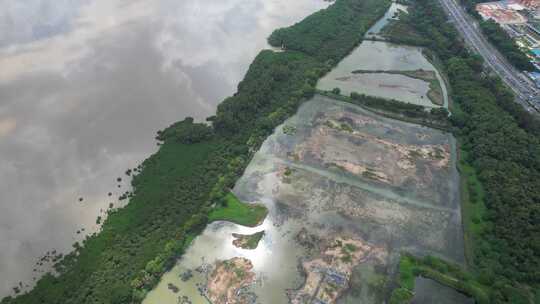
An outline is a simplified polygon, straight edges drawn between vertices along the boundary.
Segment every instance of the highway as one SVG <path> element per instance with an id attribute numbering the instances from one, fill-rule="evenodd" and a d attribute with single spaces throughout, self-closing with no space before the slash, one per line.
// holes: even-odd
<path id="1" fill-rule="evenodd" d="M 447 14 L 467 43 L 474 50 L 483 57 L 484 61 L 516 94 L 516 101 L 524 106 L 525 109 L 530 112 L 540 112 L 540 91 L 530 79 L 523 73 L 514 68 L 486 39 L 481 33 L 478 26 L 471 16 L 466 13 L 464 9 L 453 0 L 439 0 L 444 10 Z"/>

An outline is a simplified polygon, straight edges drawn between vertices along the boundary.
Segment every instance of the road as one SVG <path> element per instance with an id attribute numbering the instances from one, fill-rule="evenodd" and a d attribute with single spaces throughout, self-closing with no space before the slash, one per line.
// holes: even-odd
<path id="1" fill-rule="evenodd" d="M 439 0 L 443 8 L 467 43 L 474 50 L 483 57 L 484 61 L 516 94 L 516 101 L 524 106 L 525 109 L 530 112 L 540 112 L 540 90 L 536 88 L 535 84 L 523 73 L 514 68 L 486 39 L 481 33 L 478 26 L 471 16 L 466 13 L 464 9 L 453 0 Z"/>

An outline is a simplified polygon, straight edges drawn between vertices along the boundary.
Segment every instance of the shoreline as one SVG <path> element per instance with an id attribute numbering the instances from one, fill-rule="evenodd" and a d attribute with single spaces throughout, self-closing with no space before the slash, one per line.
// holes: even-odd
<path id="1" fill-rule="evenodd" d="M 215 116 L 211 117 L 212 127 L 205 126 L 188 119 L 174 124 L 157 135 L 161 145 L 158 151 L 143 162 L 142 169 L 133 179 L 134 193 L 125 207 L 113 211 L 103 224 L 101 232 L 88 236 L 76 250 L 66 255 L 56 266 L 59 276 L 44 275 L 30 292 L 5 298 L 0 303 L 33 303 L 37 299 L 50 303 L 65 303 L 69 302 L 138 303 L 144 299 L 146 292 L 154 286 L 165 271 L 170 268 L 196 235 L 207 225 L 207 215 L 215 201 L 223 198 L 223 191 L 233 185 L 254 153 L 272 129 L 293 113 L 299 105 L 313 94 L 316 80 L 327 72 L 337 62 L 355 47 L 362 39 L 357 34 L 359 28 L 367 28 L 379 19 L 390 5 L 390 1 L 365 0 L 359 3 L 352 0 L 338 0 L 327 8 L 306 18 L 333 18 L 335 13 L 339 12 L 353 16 L 347 24 L 333 24 L 341 35 L 329 37 L 330 41 L 319 40 L 320 46 L 332 44 L 332 48 L 316 47 L 316 51 L 293 47 L 283 52 L 261 51 L 252 63 L 244 79 L 238 86 L 238 92 L 221 103 Z M 108 256 L 114 257 L 113 266 L 101 260 Z M 248 105 L 249 98 L 260 103 L 254 107 Z M 317 37 L 316 29 L 312 29 L 306 36 Z M 269 85 L 273 86 L 271 90 L 260 89 Z M 337 48 L 332 41 L 340 42 Z M 186 209 L 193 212 L 188 216 Z"/>

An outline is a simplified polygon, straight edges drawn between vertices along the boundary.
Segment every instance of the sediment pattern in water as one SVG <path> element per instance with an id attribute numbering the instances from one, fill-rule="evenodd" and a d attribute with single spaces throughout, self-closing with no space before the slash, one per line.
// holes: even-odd
<path id="1" fill-rule="evenodd" d="M 372 303 L 380 303 L 387 293 L 386 282 L 394 270 L 401 251 L 407 250 L 417 254 L 431 253 L 459 262 L 463 261 L 463 250 L 459 208 L 457 172 L 455 168 L 454 139 L 441 131 L 380 117 L 352 105 L 316 95 L 270 136 L 256 154 L 234 189 L 237 196 L 247 202 L 261 202 L 269 208 L 269 215 L 261 226 L 253 228 L 243 227 L 229 223 L 213 223 L 194 242 L 175 268 L 164 276 L 159 286 L 147 296 L 145 303 L 171 303 L 188 298 L 194 303 L 205 303 L 206 289 L 218 262 L 238 257 L 248 258 L 253 266 L 249 271 L 255 274 L 250 283 L 238 289 L 239 296 L 257 303 L 299 303 L 315 299 L 328 303 Z M 233 245 L 233 233 L 251 234 L 262 230 L 266 232 L 256 249 L 246 250 Z M 183 281 L 182 274 L 193 272 L 194 276 Z M 179 289 L 171 292 L 170 283 Z"/>
<path id="2" fill-rule="evenodd" d="M 428 98 L 429 85 L 426 81 L 399 74 L 388 74 L 383 71 L 413 71 L 417 70 L 434 71 L 442 93 L 442 104 L 448 108 L 448 102 L 446 86 L 439 72 L 424 56 L 421 48 L 409 46 L 398 45 L 386 42 L 376 41 L 363 41 L 352 53 L 345 58 L 328 74 L 318 81 L 317 88 L 323 90 L 331 90 L 338 87 L 345 96 L 353 92 L 384 98 L 394 99 L 427 107 L 438 107 Z M 371 71 L 372 73 L 356 74 L 352 71 Z"/>

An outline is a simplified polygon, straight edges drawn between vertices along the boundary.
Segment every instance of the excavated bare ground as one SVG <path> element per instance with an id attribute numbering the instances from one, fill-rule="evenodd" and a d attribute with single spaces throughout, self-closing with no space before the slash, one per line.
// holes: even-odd
<path id="1" fill-rule="evenodd" d="M 289 293 L 290 302 L 294 304 L 307 303 L 334 303 L 343 293 L 349 287 L 353 269 L 357 265 L 372 260 L 379 264 L 383 264 L 386 259 L 387 251 L 383 248 L 374 246 L 360 239 L 354 239 L 338 237 L 316 240 L 323 248 L 321 252 L 313 257 L 302 262 L 301 264 L 306 277 L 304 284 L 299 290 L 291 290 Z M 307 234 L 306 230 L 302 230 L 299 234 L 300 239 L 302 234 Z"/>
<path id="2" fill-rule="evenodd" d="M 269 216 L 276 226 L 293 221 L 318 240 L 308 247 L 307 253 L 298 261 L 305 278 L 304 283 L 298 286 L 292 286 L 288 293 L 291 302 L 298 303 L 316 299 L 322 303 L 334 303 L 339 299 L 348 298 L 366 303 L 374 303 L 378 301 L 367 292 L 351 294 L 351 289 L 359 287 L 349 284 L 355 268 L 363 264 L 376 265 L 388 273 L 394 272 L 400 251 L 407 250 L 417 254 L 434 254 L 459 262 L 463 262 L 463 251 L 457 173 L 455 166 L 453 137 L 440 131 L 377 116 L 358 107 L 317 95 L 313 100 L 303 105 L 297 114 L 289 120 L 268 139 L 253 160 L 235 189 L 236 193 L 247 200 L 267 202 L 271 211 Z M 331 243 L 338 241 L 352 243 L 359 250 L 344 263 L 339 250 L 332 250 Z M 372 268 L 365 268 L 359 280 L 361 289 L 370 289 L 365 278 L 376 275 Z M 344 285 L 340 286 L 327 282 L 327 272 L 341 273 Z M 383 279 L 377 288 L 385 288 L 386 284 Z M 295 241 L 303 245 L 302 237 L 296 237 Z M 282 129 L 295 130 L 284 133 Z"/>
<path id="3" fill-rule="evenodd" d="M 236 257 L 228 260 L 216 262 L 214 270 L 211 273 L 208 279 L 207 289 L 208 291 L 208 297 L 213 304 L 240 304 L 249 303 L 249 299 L 242 297 L 240 292 L 241 288 L 245 287 L 254 282 L 255 274 L 252 270 L 253 266 L 249 259 Z"/>

